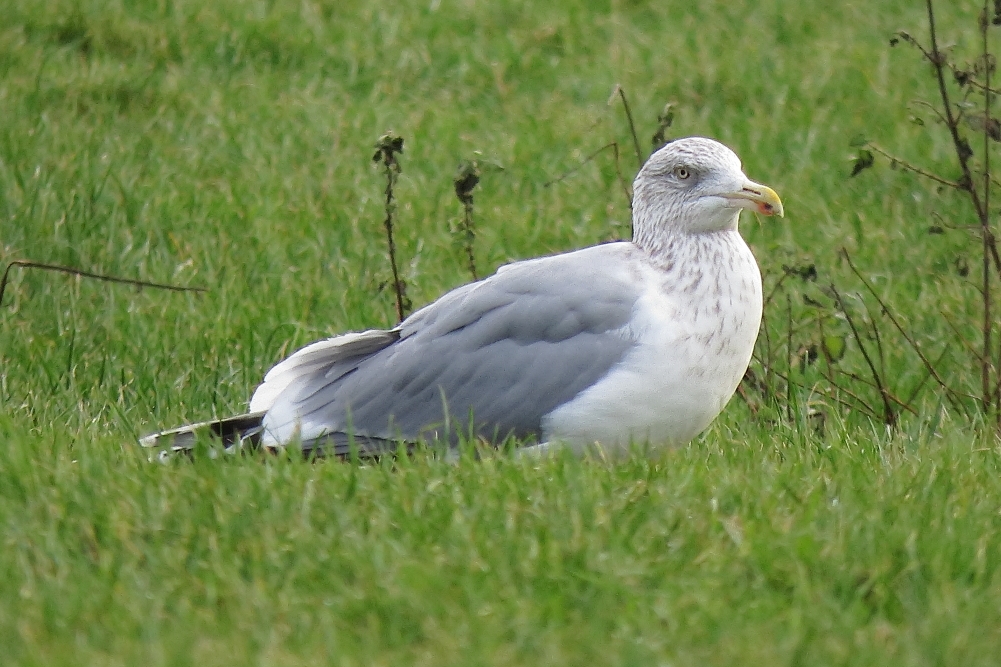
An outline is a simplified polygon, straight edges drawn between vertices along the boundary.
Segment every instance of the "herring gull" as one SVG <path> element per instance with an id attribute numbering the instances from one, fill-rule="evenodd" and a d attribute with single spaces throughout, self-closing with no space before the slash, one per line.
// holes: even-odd
<path id="1" fill-rule="evenodd" d="M 372 456 L 423 441 L 455 444 L 464 438 L 497 444 L 514 437 L 521 446 L 543 449 L 556 442 L 582 452 L 596 445 L 611 453 L 626 451 L 633 442 L 667 446 L 686 443 L 706 428 L 731 398 L 749 363 L 762 315 L 761 277 L 754 256 L 736 229 L 741 209 L 783 216 L 782 202 L 774 191 L 745 177 L 738 156 L 715 140 L 693 137 L 672 141 L 651 156 L 634 180 L 633 239 L 505 265 L 490 277 L 453 290 L 408 317 L 397 328 L 344 334 L 309 344 L 272 368 L 254 393 L 246 415 L 174 429 L 142 438 L 142 445 L 190 449 L 200 431 L 215 434 L 229 447 L 250 444 L 276 449 L 291 444 L 324 454 Z"/>

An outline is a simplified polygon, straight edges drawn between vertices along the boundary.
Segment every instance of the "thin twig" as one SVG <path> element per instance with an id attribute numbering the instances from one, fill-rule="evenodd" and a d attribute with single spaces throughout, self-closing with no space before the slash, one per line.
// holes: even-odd
<path id="1" fill-rule="evenodd" d="M 883 420 L 885 424 L 892 427 L 896 422 L 896 414 L 892 406 L 888 391 L 863 342 L 860 334 L 847 307 L 835 286 L 831 282 L 830 287 L 841 310 L 859 347 L 865 361 L 868 366 L 884 405 L 884 411 Z"/>
<path id="2" fill-rule="evenodd" d="M 953 115 L 952 107 L 945 79 L 945 68 L 946 56 L 938 50 L 933 5 L 933 0 L 926 0 L 927 11 L 929 20 L 929 30 L 931 46 L 931 53 L 926 55 L 932 64 L 935 71 L 946 120 L 963 175 L 960 186 L 969 193 L 979 217 L 984 219 L 984 212 L 980 198 L 976 190 L 969 165 L 969 146 L 959 134 L 959 124 Z"/>
<path id="3" fill-rule="evenodd" d="M 791 296 L 787 291 L 787 372 L 790 378 L 792 377 L 792 348 L 793 344 L 792 337 L 793 330 L 792 319 Z M 792 388 L 787 380 L 786 411 L 787 419 L 792 422 Z"/>
<path id="4" fill-rule="evenodd" d="M 885 377 L 886 373 L 886 368 L 885 353 L 882 342 L 880 333 L 875 318 L 872 313 L 867 302 L 862 299 L 862 304 L 865 309 L 869 319 L 876 344 L 880 365 L 880 371 Z M 890 395 L 893 398 L 892 392 Z"/>
<path id="5" fill-rule="evenodd" d="M 878 386 L 872 380 L 868 380 L 854 372 L 843 371 L 839 370 L 841 374 L 856 382 L 878 390 Z"/>
<path id="6" fill-rule="evenodd" d="M 882 155 L 905 170 L 913 172 L 951 188 L 963 191 L 967 189 L 960 183 L 955 181 L 951 181 L 910 163 L 890 153 L 875 143 L 870 142 L 866 145 L 874 151 Z"/>
<path id="7" fill-rule="evenodd" d="M 816 323 L 818 328 L 820 344 L 820 349 L 824 359 L 828 374 L 832 374 L 834 361 L 833 359 L 827 343 L 827 339 L 824 326 L 824 317 L 818 316 L 816 319 Z"/>
<path id="8" fill-rule="evenodd" d="M 767 307 L 770 303 L 780 287 L 789 276 L 794 274 L 794 271 L 790 270 L 789 267 L 783 267 L 783 275 L 778 279 L 773 287 L 764 301 L 764 309 L 767 310 Z"/>
<path id="9" fill-rule="evenodd" d="M 951 329 L 968 354 L 979 363 L 983 361 L 981 353 L 973 348 L 968 341 L 966 337 L 946 315 L 940 308 L 939 312 L 942 318 Z"/>
<path id="10" fill-rule="evenodd" d="M 643 166 L 644 160 L 630 107 L 623 88 L 620 84 L 616 84 L 609 102 L 614 98 L 616 94 L 620 97 L 626 114 L 632 138 L 634 143 L 634 147 L 639 167 Z"/>
<path id="11" fill-rule="evenodd" d="M 933 113 L 935 114 L 939 121 L 944 124 L 948 121 L 943 114 L 936 108 L 930 103 L 924 100 L 913 100 L 911 104 L 916 104 L 925 107 Z"/>
<path id="12" fill-rule="evenodd" d="M 985 0 L 981 19 L 982 51 L 985 82 L 984 103 L 983 162 L 983 208 L 984 214 L 981 218 L 983 252 L 982 256 L 983 306 L 983 357 L 981 361 L 981 372 L 985 405 L 994 405 L 996 428 L 1001 426 L 1001 405 L 996 404 L 1001 397 L 1001 393 L 995 394 L 990 371 L 995 370 L 991 362 L 993 323 L 991 317 L 992 306 L 991 295 L 991 256 L 992 236 L 989 219 L 991 178 L 990 163 L 990 135 L 989 131 L 991 119 L 991 93 L 990 88 L 991 66 L 989 59 L 988 31 L 989 21 L 989 0 Z"/>
<path id="13" fill-rule="evenodd" d="M 898 405 L 902 408 L 916 416 L 919 416 L 918 411 L 909 403 L 897 397 L 889 390 L 887 395 L 890 400 Z M 838 372 L 852 380 L 870 386 L 878 391 L 879 387 L 874 383 L 853 372 L 845 371 L 839 369 Z"/>
<path id="14" fill-rule="evenodd" d="M 926 59 L 933 64 L 935 61 L 930 52 L 915 38 L 909 34 L 903 31 L 900 31 L 896 34 L 906 42 L 918 49 Z"/>
<path id="15" fill-rule="evenodd" d="M 834 396 L 824 394 L 826 397 L 836 401 L 846 407 L 853 409 L 861 408 L 869 416 L 875 419 L 879 418 L 872 407 L 862 399 L 851 392 L 839 386 L 830 378 L 826 378 L 834 387 L 858 401 L 859 405 L 855 405 Z M 792 380 L 780 371 L 775 371 L 775 374 L 781 379 L 787 382 L 787 384 L 811 391 L 814 390 L 809 386 Z"/>
<path id="16" fill-rule="evenodd" d="M 767 360 L 766 362 L 761 362 L 765 372 L 764 385 L 771 398 L 775 398 L 775 392 L 773 391 L 771 378 L 774 372 L 773 363 L 773 352 L 771 342 L 770 330 L 767 321 L 763 323 L 762 330 Z M 786 269 L 776 282 L 764 302 L 763 309 L 767 311 L 769 305 L 782 284 L 793 272 Z"/>
<path id="17" fill-rule="evenodd" d="M 652 150 L 657 151 L 667 143 L 667 132 L 673 123 L 674 119 L 673 103 L 667 103 L 657 119 L 658 123 L 658 127 L 651 139 Z"/>
<path id="18" fill-rule="evenodd" d="M 931 378 L 931 374 L 926 372 L 924 377 L 912 391 L 906 400 L 908 403 L 912 403 L 916 398 L 923 387 L 926 384 L 927 380 Z M 938 364 L 944 359 L 949 348 L 945 348 L 939 356 L 935 363 Z M 946 395 L 949 396 L 948 392 Z"/>
<path id="19" fill-rule="evenodd" d="M 95 273 L 70 267 L 26 260 L 13 260 L 7 266 L 0 281 L 0 305 L 2 305 L 4 296 L 9 280 L 10 272 L 14 267 L 33 268 L 68 274 L 112 283 L 129 285 L 139 288 L 148 288 L 179 292 L 189 292 L 204 293 L 208 289 L 201 287 L 189 287 L 124 278 Z"/>
<path id="20" fill-rule="evenodd" d="M 555 184 L 560 183 L 579 171 L 582 167 L 591 161 L 598 155 L 607 149 L 611 148 L 613 152 L 615 168 L 618 180 L 624 194 L 631 209 L 632 207 L 632 194 L 627 185 L 620 168 L 620 156 L 618 143 L 613 141 L 597 149 L 582 160 L 578 165 L 556 178 L 544 183 L 542 187 L 548 187 Z"/>
<path id="21" fill-rule="evenodd" d="M 960 398 L 979 400 L 977 397 L 959 392 L 951 388 L 944 380 L 925 355 L 918 344 L 900 323 L 886 303 L 881 299 L 875 289 L 864 277 L 854 264 L 847 250 L 842 247 L 841 252 L 845 258 L 851 270 L 862 283 L 880 306 L 882 311 L 901 334 L 915 352 L 936 381 L 942 388 Z"/>
<path id="22" fill-rule="evenodd" d="M 767 320 L 763 320 L 761 328 L 763 335 L 765 349 L 766 361 L 758 360 L 764 370 L 764 375 L 763 384 L 766 399 L 771 399 L 774 395 L 771 385 L 773 371 L 772 364 L 772 348 L 771 344 L 770 331 Z"/>
<path id="23" fill-rule="evenodd" d="M 393 214 L 395 210 L 394 195 L 394 188 L 397 176 L 402 169 L 395 154 L 403 152 L 404 139 L 391 133 L 387 133 L 381 137 L 375 145 L 376 151 L 372 158 L 374 162 L 382 162 L 387 181 L 385 192 L 385 215 L 384 226 L 386 231 L 389 256 L 391 264 L 398 316 L 400 321 L 404 319 L 410 307 L 410 302 L 405 293 L 405 286 L 399 275 L 396 257 L 396 250 L 393 232 Z"/>
<path id="24" fill-rule="evenodd" d="M 742 382 L 741 381 L 736 390 L 737 394 L 744 402 L 753 415 L 758 415 L 759 409 L 749 398 Z"/>
<path id="25" fill-rule="evenodd" d="M 473 191 L 480 180 L 480 172 L 476 161 L 462 161 L 453 182 L 456 195 L 464 207 L 464 216 L 460 228 L 462 235 L 462 241 L 466 252 L 469 271 L 474 281 L 478 279 L 475 261 L 474 247 L 475 241 L 475 227 L 473 217 L 474 204 Z"/>
<path id="26" fill-rule="evenodd" d="M 820 371 L 821 376 L 832 386 L 838 391 L 847 395 L 855 401 L 868 415 L 874 419 L 880 419 L 873 407 L 868 404 L 864 399 L 852 391 L 838 384 L 832 375 L 828 374 L 823 371 Z M 839 399 L 835 399 L 848 407 L 857 408 L 858 406 Z"/>
<path id="27" fill-rule="evenodd" d="M 990 87 L 976 80 L 973 76 L 970 76 L 964 80 L 964 83 L 982 92 L 989 92 L 992 94 L 997 95 L 1001 94 L 1001 90 Z M 962 73 L 962 71 L 953 63 L 946 63 L 949 67 L 954 75 Z"/>

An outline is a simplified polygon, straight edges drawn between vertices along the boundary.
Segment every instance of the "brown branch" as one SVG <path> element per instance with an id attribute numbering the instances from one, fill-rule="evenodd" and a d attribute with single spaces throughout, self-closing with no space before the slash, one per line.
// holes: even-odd
<path id="1" fill-rule="evenodd" d="M 913 402 L 929 378 L 931 378 L 931 374 L 927 373 L 927 369 L 924 377 L 912 391 L 908 398 L 906 399 L 908 403 Z M 935 363 L 938 364 L 944 359 L 948 351 L 948 347 L 945 347 Z M 950 401 L 954 400 L 948 392 L 946 394 Z M 969 416 L 964 407 L 963 412 Z"/>
<path id="2" fill-rule="evenodd" d="M 760 362 L 765 370 L 764 385 L 771 394 L 771 378 L 773 373 L 772 362 L 772 351 L 770 331 L 767 321 L 763 321 L 762 331 L 763 335 L 767 363 Z M 766 311 L 769 303 L 779 287 L 789 274 L 785 272 L 778 280 L 764 303 L 763 309 Z"/>
<path id="3" fill-rule="evenodd" d="M 915 99 L 917 100 L 912 100 L 912 104 L 923 106 L 935 114 L 940 123 L 946 124 L 947 120 L 943 114 L 936 108 L 931 104 L 925 100 Z"/>
<path id="4" fill-rule="evenodd" d="M 411 305 L 410 301 L 405 292 L 405 285 L 400 277 L 396 257 L 396 250 L 393 225 L 393 214 L 395 210 L 394 195 L 394 188 L 401 166 L 395 154 L 403 152 L 404 139 L 389 132 L 380 137 L 375 146 L 376 151 L 372 158 L 373 162 L 382 162 L 387 181 L 385 191 L 385 212 L 384 227 L 386 232 L 389 257 L 392 270 L 398 317 L 400 321 L 404 319 Z"/>
<path id="5" fill-rule="evenodd" d="M 839 391 L 843 392 L 859 403 L 863 405 L 870 416 L 875 419 L 880 419 L 874 408 L 862 399 L 859 395 L 848 389 L 838 384 L 832 375 L 821 371 L 821 376 Z M 864 380 L 860 377 L 854 374 L 846 373 L 842 371 L 841 373 L 851 379 L 871 385 L 872 383 Z"/>
<path id="6" fill-rule="evenodd" d="M 787 278 L 795 272 L 789 270 L 789 267 L 784 267 L 782 276 L 778 279 L 770 292 L 764 301 L 764 308 L 767 309 L 767 307 L 770 303 L 780 287 Z"/>
<path id="7" fill-rule="evenodd" d="M 864 307 L 871 323 L 872 323 L 872 329 L 878 352 L 880 364 L 880 371 L 885 374 L 886 370 L 885 355 L 878 326 L 876 324 L 876 319 L 873 315 L 869 307 L 868 303 L 862 300 L 863 307 Z"/>
<path id="8" fill-rule="evenodd" d="M 934 181 L 954 189 L 964 191 L 967 189 L 960 183 L 955 181 L 951 181 L 906 161 L 890 153 L 875 143 L 870 142 L 866 145 L 876 152 L 882 155 L 905 170 L 915 173 Z"/>
<path id="9" fill-rule="evenodd" d="M 866 401 L 849 390 L 839 386 L 833 379 L 828 377 L 821 371 L 821 375 L 837 389 L 843 392 L 858 402 L 858 406 L 843 400 L 835 396 L 824 394 L 827 398 L 831 398 L 842 405 L 851 409 L 861 409 L 874 419 L 879 418 L 875 411 Z M 812 391 L 812 388 L 804 384 L 792 380 L 779 371 L 775 371 L 775 374 L 781 379 L 787 382 L 787 384 Z"/>
<path id="10" fill-rule="evenodd" d="M 467 257 L 468 268 L 474 281 L 478 280 L 475 259 L 474 247 L 475 243 L 474 204 L 473 191 L 480 181 L 480 171 L 476 160 L 461 162 L 453 181 L 454 189 L 457 197 L 463 205 L 464 216 L 459 228 L 462 235 L 462 241 Z"/>
<path id="11" fill-rule="evenodd" d="M 885 386 L 863 342 L 859 332 L 840 294 L 832 282 L 830 287 L 841 310 L 859 347 L 865 361 L 868 366 L 884 405 L 883 422 L 889 426 L 894 426 L 896 422 L 896 416 L 889 397 L 889 392 Z"/>
<path id="12" fill-rule="evenodd" d="M 981 216 L 983 253 L 982 258 L 983 306 L 983 357 L 981 361 L 981 378 L 985 406 L 996 402 L 992 385 L 991 374 L 993 367 L 991 363 L 991 342 L 993 327 L 991 316 L 991 273 L 990 269 L 992 238 L 989 219 L 990 203 L 990 135 L 989 131 L 991 118 L 991 96 L 990 87 L 991 65 L 989 61 L 988 35 L 989 17 L 988 0 L 985 0 L 981 23 L 982 49 L 985 82 L 984 103 L 984 126 L 983 139 L 984 143 L 983 192 L 983 216 Z M 1001 412 L 995 403 L 995 415 L 997 426 L 1001 426 Z"/>
<path id="13" fill-rule="evenodd" d="M 765 370 L 765 376 L 764 383 L 766 387 L 771 393 L 771 377 L 773 373 L 778 373 L 774 371 L 773 365 L 770 329 L 765 321 L 762 330 L 767 358 L 767 363 L 760 362 Z M 763 309 L 767 311 L 769 305 L 784 282 L 789 276 L 795 274 L 787 267 L 783 267 L 783 274 L 779 278 L 769 293 L 763 304 Z"/>
<path id="14" fill-rule="evenodd" d="M 767 357 L 767 363 L 762 362 L 760 358 L 758 360 L 764 369 L 765 374 L 763 382 L 766 390 L 770 395 L 775 393 L 771 391 L 771 384 L 773 372 L 771 339 L 770 332 L 767 321 L 763 321 L 762 331 L 764 336 L 765 353 Z"/>
<path id="15" fill-rule="evenodd" d="M 188 292 L 205 293 L 208 289 L 201 287 L 189 287 L 124 278 L 95 273 L 70 267 L 26 260 L 13 260 L 7 266 L 0 281 L 0 305 L 2 305 L 4 296 L 9 280 L 11 270 L 15 267 L 33 268 L 63 273 L 106 282 L 129 285 L 139 288 L 148 288 L 179 292 Z"/>
<path id="16" fill-rule="evenodd" d="M 975 88 L 983 92 L 989 92 L 992 94 L 997 95 L 1001 94 L 1001 90 L 990 87 L 978 81 L 972 76 L 966 76 L 961 84 L 962 85 L 968 84 L 970 87 Z M 954 76 L 958 75 L 967 74 L 962 70 L 960 70 L 954 63 L 948 62 L 946 64 L 950 69 Z"/>
<path id="17" fill-rule="evenodd" d="M 969 165 L 969 146 L 959 134 L 958 121 L 953 115 L 951 102 L 945 80 L 945 67 L 946 57 L 938 50 L 933 5 L 933 0 L 926 0 L 931 46 L 931 55 L 926 54 L 932 64 L 935 71 L 947 124 L 964 178 L 960 181 L 961 188 L 968 192 L 981 220 L 985 218 L 985 213 L 979 196 L 976 190 Z"/>
<path id="18" fill-rule="evenodd" d="M 844 371 L 838 370 L 841 374 L 846 376 L 850 379 L 856 382 L 864 384 L 870 387 L 878 390 L 878 386 L 871 380 L 868 380 L 861 376 L 853 372 Z"/>
<path id="19" fill-rule="evenodd" d="M 906 42 L 918 49 L 927 60 L 934 64 L 935 61 L 931 53 L 915 38 L 905 31 L 898 31 L 897 35 Z M 895 42 L 891 40 L 891 46 L 895 44 Z"/>
<path id="20" fill-rule="evenodd" d="M 940 309 L 939 312 L 942 318 L 953 332 L 964 348 L 969 355 L 979 362 L 983 362 L 982 353 L 974 349 L 963 334 L 950 319 L 946 316 L 945 312 Z"/>
<path id="21" fill-rule="evenodd" d="M 951 388 L 944 380 L 925 355 L 918 344 L 900 323 L 886 303 L 881 299 L 875 289 L 862 275 L 853 262 L 846 248 L 841 248 L 841 253 L 845 258 L 851 270 L 862 283 L 880 306 L 882 311 L 901 334 L 911 347 L 939 385 L 948 392 L 960 398 L 979 400 L 977 397 L 959 392 Z"/>
<path id="22" fill-rule="evenodd" d="M 905 410 L 916 416 L 920 416 L 918 412 L 910 403 L 895 396 L 892 392 L 888 392 L 888 398 Z M 879 390 L 879 387 L 871 381 L 864 378 L 853 372 L 837 370 L 843 375 L 856 382 L 860 382 L 873 388 Z"/>
<path id="23" fill-rule="evenodd" d="M 631 210 L 632 207 L 632 195 L 621 172 L 619 147 L 617 142 L 613 141 L 594 151 L 581 161 L 578 165 L 556 178 L 544 183 L 542 187 L 548 187 L 555 184 L 560 183 L 579 171 L 582 167 L 590 162 L 598 155 L 607 149 L 611 148 L 614 154 L 615 168 L 619 183 L 626 198 Z"/>
<path id="24" fill-rule="evenodd" d="M 620 84 L 616 84 L 608 103 L 610 103 L 617 94 L 621 99 L 627 118 L 639 167 L 643 166 L 644 160 L 630 107 L 623 88 Z"/>

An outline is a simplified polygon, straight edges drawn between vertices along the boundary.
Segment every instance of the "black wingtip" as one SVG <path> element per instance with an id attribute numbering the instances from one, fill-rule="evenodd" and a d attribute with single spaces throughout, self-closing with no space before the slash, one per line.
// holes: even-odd
<path id="1" fill-rule="evenodd" d="M 199 437 L 208 436 L 216 438 L 227 448 L 237 445 L 259 446 L 264 412 L 255 412 L 219 420 L 201 422 L 147 435 L 139 439 L 140 446 L 148 448 L 170 448 L 176 451 L 191 449 Z"/>

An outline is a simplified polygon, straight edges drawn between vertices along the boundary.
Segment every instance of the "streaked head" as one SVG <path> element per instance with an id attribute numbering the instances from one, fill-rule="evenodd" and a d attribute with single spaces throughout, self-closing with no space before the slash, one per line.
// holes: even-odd
<path id="1" fill-rule="evenodd" d="M 640 171 L 634 182 L 633 212 L 634 226 L 634 242 L 643 246 L 659 237 L 677 232 L 695 234 L 736 229 L 740 210 L 747 209 L 765 215 L 784 216 L 783 206 L 775 190 L 750 180 L 743 173 L 740 160 L 733 151 L 717 141 L 700 137 L 691 137 L 672 141 L 652 155 Z"/>

